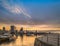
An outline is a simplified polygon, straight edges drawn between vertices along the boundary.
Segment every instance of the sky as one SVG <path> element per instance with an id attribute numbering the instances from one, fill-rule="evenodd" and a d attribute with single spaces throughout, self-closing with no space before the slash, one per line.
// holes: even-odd
<path id="1" fill-rule="evenodd" d="M 52 28 L 57 29 L 55 28 L 60 28 L 60 0 L 0 0 L 0 27 L 10 25 L 14 25 L 21 26 L 26 27 L 24 26 L 29 27 L 36 27 L 39 28 L 37 27 L 41 28 L 43 27 L 44 28 Z"/>

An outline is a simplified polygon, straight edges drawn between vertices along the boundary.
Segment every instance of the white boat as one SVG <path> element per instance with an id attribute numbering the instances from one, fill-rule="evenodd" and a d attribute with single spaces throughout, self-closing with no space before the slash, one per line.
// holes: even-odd
<path id="1" fill-rule="evenodd" d="M 5 40 L 15 40 L 17 38 L 15 36 L 11 36 L 13 35 L 9 33 L 5 33 L 2 35 L 0 35 L 0 41 Z"/>

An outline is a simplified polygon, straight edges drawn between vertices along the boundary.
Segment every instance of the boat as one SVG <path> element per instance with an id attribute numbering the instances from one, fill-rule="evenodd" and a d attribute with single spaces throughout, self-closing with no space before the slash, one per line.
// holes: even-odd
<path id="1" fill-rule="evenodd" d="M 5 33 L 1 35 L 0 36 L 0 42 L 3 41 L 10 40 L 8 41 L 14 40 L 17 38 L 15 36 L 11 36 L 13 35 L 9 33 Z"/>
<path id="2" fill-rule="evenodd" d="M 29 33 L 27 33 L 26 36 L 33 36 L 33 34 Z"/>

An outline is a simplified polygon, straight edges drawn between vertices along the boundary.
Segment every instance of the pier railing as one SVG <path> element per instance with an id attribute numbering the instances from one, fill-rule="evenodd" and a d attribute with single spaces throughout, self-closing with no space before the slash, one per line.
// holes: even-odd
<path id="1" fill-rule="evenodd" d="M 36 42 L 40 41 L 47 44 L 54 46 L 60 46 L 60 34 L 52 33 L 48 34 L 47 34 L 41 37 L 37 38 L 39 40 Z"/>

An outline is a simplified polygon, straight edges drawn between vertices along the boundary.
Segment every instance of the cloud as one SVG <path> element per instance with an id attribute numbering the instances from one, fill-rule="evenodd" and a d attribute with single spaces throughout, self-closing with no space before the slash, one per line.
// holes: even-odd
<path id="1" fill-rule="evenodd" d="M 1 5 L 0 5 L 0 8 L 2 6 L 5 10 L 0 11 L 0 12 L 2 12 L 2 13 L 0 13 L 1 16 L 0 16 L 0 22 L 2 22 L 2 20 L 5 21 L 3 23 L 6 22 L 7 23 L 8 21 L 10 21 L 11 23 L 15 23 L 15 24 L 26 24 L 26 25 L 46 25 L 47 24 L 47 25 L 53 25 L 53 26 L 55 25 L 55 26 L 59 27 L 60 26 L 60 21 L 59 20 L 60 20 L 60 2 L 58 3 L 58 2 L 54 2 L 52 1 L 52 3 L 50 2 L 50 3 L 42 3 L 43 1 L 41 3 L 40 2 L 36 0 L 38 2 L 35 2 L 34 1 L 32 2 L 31 1 L 28 4 L 27 1 L 24 2 L 24 1 L 22 0 L 22 2 L 24 5 L 23 5 L 24 7 L 22 7 L 22 5 L 20 3 L 21 3 L 21 1 L 20 0 L 17 0 L 15 1 L 15 0 L 1 0 L 2 2 L 0 3 Z M 29 10 L 31 10 L 31 15 L 29 14 L 30 11 L 27 10 L 27 8 L 29 8 Z M 5 12 L 5 15 L 3 13 L 6 10 L 7 12 Z M 18 4 L 17 1 L 20 1 Z M 1 10 L 2 8 L 0 9 Z M 2 18 L 1 17 L 2 16 Z M 7 20 L 9 20 L 7 21 Z M 59 24 L 59 26 L 58 25 Z M 16 3 L 15 2 L 16 2 Z M 2 14 L 3 14 L 3 15 Z M 9 15 L 9 16 L 8 15 Z M 8 16 L 8 17 L 7 17 Z M 6 17 L 6 18 L 5 17 Z M 25 18 L 24 18 L 25 17 Z M 4 19 L 3 18 L 4 18 Z"/>
<path id="2" fill-rule="evenodd" d="M 23 15 L 29 18 L 32 18 L 31 15 L 30 15 L 27 13 L 25 8 L 23 8 L 17 4 L 9 5 L 12 3 L 9 2 L 8 4 L 7 0 L 3 1 L 2 0 L 2 5 L 5 9 L 14 14 L 20 15 L 18 14 L 25 14 Z"/>

